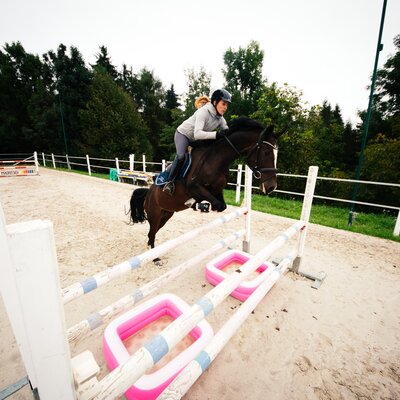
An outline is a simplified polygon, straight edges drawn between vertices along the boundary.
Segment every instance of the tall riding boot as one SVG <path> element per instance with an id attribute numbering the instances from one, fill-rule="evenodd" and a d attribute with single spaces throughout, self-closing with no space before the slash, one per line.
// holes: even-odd
<path id="1" fill-rule="evenodd" d="M 172 195 L 174 191 L 175 187 L 175 181 L 179 174 L 182 166 L 184 162 L 184 158 L 180 159 L 179 160 L 177 156 L 171 166 L 171 168 L 169 178 L 169 182 L 164 186 L 163 191 L 164 191 Z"/>

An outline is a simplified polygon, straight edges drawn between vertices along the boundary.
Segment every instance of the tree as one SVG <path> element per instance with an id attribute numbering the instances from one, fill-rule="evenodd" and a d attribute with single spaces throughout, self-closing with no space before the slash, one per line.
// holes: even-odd
<path id="1" fill-rule="evenodd" d="M 351 123 L 347 122 L 344 127 L 343 132 L 342 142 L 344 143 L 344 147 L 342 153 L 342 162 L 344 166 L 344 170 L 348 173 L 354 171 L 357 165 L 357 152 L 359 151 L 361 143 L 360 132 L 352 127 Z"/>
<path id="2" fill-rule="evenodd" d="M 258 107 L 257 111 L 250 116 L 256 119 L 266 126 L 270 125 L 274 125 L 275 131 L 287 130 L 287 133 L 281 136 L 279 143 L 279 168 L 285 172 L 298 173 L 304 173 L 312 162 L 314 149 L 313 141 L 314 139 L 312 129 L 305 130 L 305 122 L 307 117 L 307 113 L 302 104 L 302 92 L 286 84 L 280 88 L 276 83 L 264 86 L 257 103 Z"/>
<path id="3" fill-rule="evenodd" d="M 302 92 L 286 84 L 280 87 L 275 82 L 270 85 L 264 85 L 260 94 L 257 104 L 258 108 L 257 111 L 252 114 L 251 117 L 257 119 L 265 125 L 269 125 L 273 124 L 277 130 L 287 129 L 290 130 L 299 130 L 303 123 L 306 115 L 305 110 L 302 104 Z"/>
<path id="4" fill-rule="evenodd" d="M 400 177 L 400 139 L 389 139 L 381 137 L 380 141 L 367 146 L 365 150 L 364 156 L 363 173 L 364 179 L 380 182 L 397 183 Z M 389 187 L 379 187 L 379 190 L 373 190 L 367 187 L 364 191 L 364 199 L 370 202 L 375 202 L 379 204 L 384 204 L 398 206 L 399 192 L 397 188 Z"/>
<path id="5" fill-rule="evenodd" d="M 64 131 L 61 135 L 65 133 L 68 151 L 72 154 L 76 154 L 80 147 L 80 143 L 82 139 L 82 130 L 78 113 L 85 105 L 89 98 L 89 90 L 92 77 L 92 73 L 87 68 L 81 54 L 78 49 L 72 46 L 70 48 L 70 55 L 67 54 L 67 49 L 65 45 L 60 44 L 56 52 L 50 51 L 43 56 L 45 62 L 52 74 L 54 82 L 52 89 L 57 96 L 57 107 L 59 111 L 60 119 L 60 133 L 62 130 L 62 120 L 64 124 Z"/>
<path id="6" fill-rule="evenodd" d="M 397 50 L 396 53 L 388 58 L 382 69 L 378 70 L 376 84 L 376 93 L 375 97 L 377 105 L 377 109 L 382 113 L 384 117 L 400 117 L 400 35 L 397 35 L 393 41 Z M 397 137 L 400 137 L 400 131 L 397 131 Z"/>
<path id="7" fill-rule="evenodd" d="M 151 146 L 147 137 L 148 131 L 142 118 L 138 112 L 136 105 L 130 96 L 120 87 L 113 81 L 111 77 L 104 69 L 97 67 L 94 73 L 94 78 L 90 90 L 90 97 L 84 109 L 81 110 L 79 114 L 84 134 L 83 135 L 84 142 L 81 146 L 81 151 L 98 157 L 113 158 L 117 155 L 127 155 L 131 153 L 147 154 L 150 158 L 152 154 Z"/>
<path id="8" fill-rule="evenodd" d="M 148 138 L 152 146 L 153 159 L 158 161 L 162 159 L 162 155 L 159 148 L 160 135 L 166 123 L 167 115 L 165 108 L 165 92 L 161 81 L 154 75 L 153 71 L 143 68 L 134 80 L 135 87 L 132 89 L 134 93 L 134 97 L 140 113 L 149 130 L 149 134 Z"/>
<path id="9" fill-rule="evenodd" d="M 183 121 L 183 111 L 178 107 L 180 106 L 179 99 L 175 92 L 173 83 L 170 88 L 167 90 L 165 98 L 166 120 L 166 125 L 164 125 L 160 134 L 159 145 L 158 143 L 159 152 L 163 159 L 167 159 L 169 160 L 173 158 L 176 150 L 174 143 L 174 137 L 177 126 Z"/>
<path id="10" fill-rule="evenodd" d="M 176 93 L 175 94 L 174 86 L 175 85 L 171 84 L 170 89 L 167 90 L 166 93 L 165 107 L 170 110 L 178 108 L 181 104 L 179 103 L 179 99 Z"/>
<path id="11" fill-rule="evenodd" d="M 187 82 L 188 89 L 184 97 L 185 101 L 185 111 L 184 116 L 187 118 L 191 116 L 196 110 L 194 104 L 195 99 L 200 96 L 207 95 L 211 95 L 210 91 L 211 87 L 211 74 L 206 71 L 202 66 L 197 73 L 194 69 L 190 69 L 185 71 Z"/>
<path id="12" fill-rule="evenodd" d="M 119 76 L 116 67 L 112 64 L 111 59 L 108 53 L 107 47 L 103 46 L 100 46 L 100 52 L 96 54 L 96 63 L 93 67 L 101 67 L 111 76 L 113 80 L 117 80 Z"/>
<path id="13" fill-rule="evenodd" d="M 0 146 L 3 152 L 29 152 L 43 148 L 45 142 L 49 143 L 48 139 L 50 130 L 55 127 L 47 125 L 55 117 L 53 103 L 54 95 L 47 89 L 52 80 L 48 70 L 43 64 L 38 56 L 27 53 L 20 42 L 10 44 L 5 44 L 4 51 L 0 51 Z M 52 142 L 54 151 L 58 149 L 58 142 Z"/>
<path id="14" fill-rule="evenodd" d="M 232 94 L 232 104 L 229 110 L 229 115 L 249 115 L 255 111 L 257 107 L 257 100 L 265 82 L 262 76 L 264 53 L 260 48 L 259 44 L 255 41 L 251 41 L 249 45 L 245 48 L 239 47 L 239 50 L 236 51 L 230 48 L 226 51 L 223 57 L 225 67 L 222 71 L 225 79 L 225 86 Z"/>

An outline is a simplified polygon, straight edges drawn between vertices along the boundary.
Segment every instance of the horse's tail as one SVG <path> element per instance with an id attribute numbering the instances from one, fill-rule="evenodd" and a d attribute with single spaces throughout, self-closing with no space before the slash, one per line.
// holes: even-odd
<path id="1" fill-rule="evenodd" d="M 146 214 L 144 208 L 144 204 L 145 198 L 149 190 L 150 189 L 144 188 L 140 188 L 133 191 L 130 202 L 130 219 L 132 223 L 137 223 L 146 221 Z"/>

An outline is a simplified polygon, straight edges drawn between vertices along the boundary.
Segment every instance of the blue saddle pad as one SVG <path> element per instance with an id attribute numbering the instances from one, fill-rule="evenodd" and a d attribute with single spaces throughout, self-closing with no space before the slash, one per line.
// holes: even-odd
<path id="1" fill-rule="evenodd" d="M 155 177 L 154 184 L 158 186 L 162 186 L 166 184 L 170 181 L 169 176 L 169 172 L 168 167 L 166 170 L 160 173 Z M 185 161 L 177 179 L 178 180 L 185 178 L 191 166 L 192 160 L 191 155 L 192 154 L 188 153 L 185 158 Z"/>

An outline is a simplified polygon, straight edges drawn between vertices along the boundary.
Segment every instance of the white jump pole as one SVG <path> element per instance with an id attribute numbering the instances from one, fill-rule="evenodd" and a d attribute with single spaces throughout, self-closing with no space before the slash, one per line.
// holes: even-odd
<path id="1" fill-rule="evenodd" d="M 124 310 L 132 307 L 149 295 L 162 287 L 168 282 L 184 273 L 186 271 L 218 251 L 226 247 L 230 244 L 243 237 L 245 233 L 244 228 L 228 236 L 220 241 L 210 248 L 205 250 L 189 260 L 182 263 L 173 269 L 162 275 L 154 280 L 135 290 L 132 293 L 109 305 L 103 309 L 91 315 L 86 319 L 73 326 L 67 330 L 67 337 L 70 342 L 79 340 L 87 333 L 106 323 L 114 317 Z"/>
<path id="2" fill-rule="evenodd" d="M 117 156 L 115 159 L 115 161 L 117 173 L 120 173 L 119 160 Z"/>
<path id="3" fill-rule="evenodd" d="M 231 274 L 201 299 L 186 312 L 181 315 L 152 340 L 148 342 L 136 352 L 125 362 L 120 365 L 98 383 L 96 390 L 99 393 L 93 398 L 97 400 L 114 398 L 123 393 L 160 360 L 164 356 L 204 318 L 209 314 L 236 288 L 271 255 L 279 248 L 283 246 L 292 236 L 300 231 L 305 225 L 303 221 L 298 221 L 275 239 L 248 261 L 240 268 L 240 272 L 236 271 Z"/>
<path id="4" fill-rule="evenodd" d="M 41 400 L 71 400 L 76 398 L 73 383 L 69 347 L 65 332 L 64 308 L 60 300 L 60 287 L 58 269 L 52 222 L 39 220 L 5 226 L 4 215 L 0 206 L 1 221 L 0 240 L 1 250 L 0 254 L 1 290 L 3 298 L 29 378 L 33 388 L 37 388 Z"/>
<path id="5" fill-rule="evenodd" d="M 248 210 L 248 211 L 245 215 L 245 226 L 246 232 L 244 240 L 242 246 L 243 251 L 250 253 L 251 226 L 252 210 L 251 203 L 252 205 L 252 171 L 246 164 L 245 171 L 245 182 L 244 199 L 244 203 Z"/>
<path id="6" fill-rule="evenodd" d="M 121 263 L 107 269 L 91 277 L 85 279 L 84 281 L 73 284 L 62 290 L 62 296 L 64 304 L 101 286 L 120 276 L 121 276 L 164 254 L 168 251 L 195 238 L 200 234 L 211 230 L 218 226 L 230 221 L 250 211 L 246 207 L 242 207 L 231 213 L 220 217 L 209 223 L 192 230 L 178 237 L 159 245 L 152 249 Z"/>
<path id="7" fill-rule="evenodd" d="M 146 172 L 146 156 L 144 153 L 142 156 L 142 166 L 143 172 Z"/>
<path id="8" fill-rule="evenodd" d="M 135 158 L 134 154 L 130 154 L 129 157 L 130 167 L 130 171 L 133 171 L 134 169 L 134 156 Z"/>
<path id="9" fill-rule="evenodd" d="M 238 311 L 231 317 L 215 335 L 209 344 L 203 349 L 199 355 L 186 366 L 169 386 L 160 395 L 156 400 L 173 400 L 180 399 L 189 389 L 214 360 L 220 352 L 238 330 L 247 318 L 278 280 L 287 270 L 292 263 L 297 251 L 293 251 L 288 255 L 273 270 L 264 281 L 248 298 L 240 307 Z"/>

